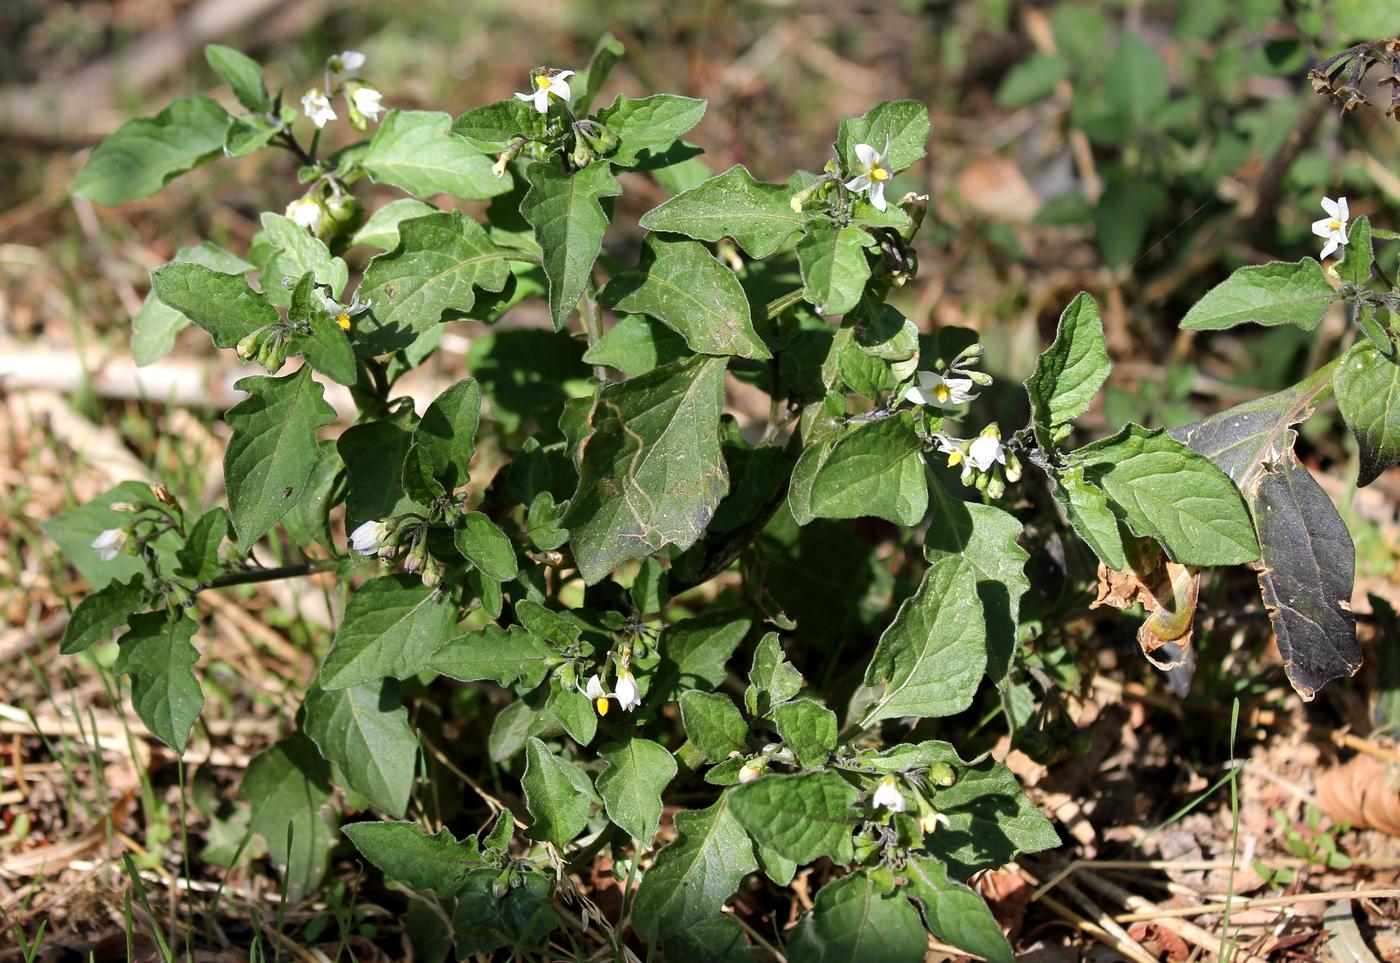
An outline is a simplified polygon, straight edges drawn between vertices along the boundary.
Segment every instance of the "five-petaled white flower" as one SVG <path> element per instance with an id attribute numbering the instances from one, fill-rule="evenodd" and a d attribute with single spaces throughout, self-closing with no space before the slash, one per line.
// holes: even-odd
<path id="1" fill-rule="evenodd" d="M 302 96 L 301 103 L 305 115 L 310 118 L 317 128 L 323 128 L 325 124 L 336 119 L 337 115 L 327 95 L 319 88 L 312 87 Z"/>
<path id="2" fill-rule="evenodd" d="M 1000 436 L 1000 431 L 990 425 L 971 444 L 967 453 L 967 461 L 979 471 L 987 471 L 996 463 L 1006 464 L 1006 450 Z"/>
<path id="3" fill-rule="evenodd" d="M 329 65 L 334 72 L 355 71 L 362 67 L 366 61 L 366 56 L 361 52 L 353 50 L 345 50 L 330 58 Z"/>
<path id="4" fill-rule="evenodd" d="M 367 310 L 372 304 L 371 300 L 361 301 L 357 299 L 347 306 L 343 306 L 333 298 L 324 295 L 323 304 L 327 312 L 342 330 L 349 331 L 352 325 L 351 319 Z"/>
<path id="5" fill-rule="evenodd" d="M 571 70 L 559 70 L 551 68 L 541 68 L 532 74 L 533 91 L 527 92 L 516 92 L 515 97 L 520 100 L 532 102 L 536 110 L 543 114 L 548 112 L 548 100 L 550 96 L 559 97 L 567 104 L 571 98 L 571 89 L 567 79 L 575 73 Z"/>
<path id="6" fill-rule="evenodd" d="M 962 440 L 953 438 L 943 433 L 936 433 L 935 438 L 938 452 L 948 456 L 947 463 L 950 468 L 955 467 L 963 462 L 966 456 Z"/>
<path id="7" fill-rule="evenodd" d="M 971 392 L 974 383 L 971 378 L 946 377 L 934 371 L 917 371 L 918 384 L 907 391 L 906 398 L 918 404 L 939 407 L 962 404 L 979 397 Z"/>
<path id="8" fill-rule="evenodd" d="M 896 778 L 892 775 L 886 775 L 881 781 L 873 794 L 872 803 L 876 808 L 884 808 L 896 813 L 904 812 L 906 808 L 906 800 L 898 785 Z"/>
<path id="9" fill-rule="evenodd" d="M 351 95 L 351 101 L 358 112 L 371 121 L 376 120 L 382 109 L 382 93 L 373 87 L 365 86 L 356 86 Z"/>
<path id="10" fill-rule="evenodd" d="M 383 547 L 388 535 L 388 526 L 383 520 L 371 520 L 363 523 L 352 532 L 350 538 L 350 546 L 356 553 L 367 556 L 376 554 Z"/>
<path id="11" fill-rule="evenodd" d="M 887 181 L 894 175 L 887 165 L 886 157 L 889 151 L 890 142 L 887 134 L 884 151 L 878 151 L 869 144 L 857 144 L 853 149 L 860 163 L 857 175 L 844 184 L 847 189 L 855 191 L 867 191 L 872 204 L 877 210 L 886 211 L 887 205 L 884 194 Z"/>
<path id="12" fill-rule="evenodd" d="M 124 528 L 115 528 L 102 531 L 92 542 L 91 546 L 97 553 L 100 559 L 105 562 L 112 561 L 122 550 L 129 535 L 128 531 Z"/>
<path id="13" fill-rule="evenodd" d="M 285 215 L 297 224 L 314 234 L 318 231 L 323 222 L 325 214 L 324 208 L 320 202 L 308 196 L 304 196 L 294 200 L 288 204 L 285 210 Z"/>
<path id="14" fill-rule="evenodd" d="M 1312 230 L 1315 235 L 1327 240 L 1319 257 L 1325 259 L 1340 247 L 1348 243 L 1347 231 L 1349 216 L 1348 202 L 1346 197 L 1340 197 L 1335 200 L 1324 196 L 1320 204 L 1328 216 L 1313 223 Z"/>
<path id="15" fill-rule="evenodd" d="M 640 706 L 641 702 L 635 678 L 630 670 L 622 669 L 618 674 L 616 689 L 613 694 L 622 710 L 629 712 Z"/>

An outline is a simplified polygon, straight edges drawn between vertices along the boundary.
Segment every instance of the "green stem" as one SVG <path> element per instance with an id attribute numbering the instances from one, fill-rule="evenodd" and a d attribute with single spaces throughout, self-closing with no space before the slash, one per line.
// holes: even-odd
<path id="1" fill-rule="evenodd" d="M 202 588 L 209 589 L 225 588 L 236 585 L 257 583 L 305 576 L 334 569 L 340 564 L 339 560 L 328 559 L 270 568 L 253 569 L 229 572 L 216 576 Z"/>
<path id="2" fill-rule="evenodd" d="M 582 326 L 590 349 L 598 343 L 602 336 L 601 321 L 599 315 L 597 303 L 594 296 L 591 280 L 580 301 L 579 312 Z M 603 364 L 594 364 L 594 374 L 600 384 L 608 384 L 608 379 L 606 368 Z"/>
<path id="3" fill-rule="evenodd" d="M 799 288 L 769 302 L 765 307 L 764 311 L 765 319 L 771 320 L 777 317 L 803 300 L 805 289 Z"/>

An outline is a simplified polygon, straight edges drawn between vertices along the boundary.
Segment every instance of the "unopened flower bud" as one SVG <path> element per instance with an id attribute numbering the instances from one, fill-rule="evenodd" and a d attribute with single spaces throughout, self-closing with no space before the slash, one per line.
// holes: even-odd
<path id="1" fill-rule="evenodd" d="M 764 771 L 764 766 L 761 760 L 750 760 L 743 765 L 740 770 L 738 776 L 739 783 L 744 784 L 750 783 L 758 780 L 762 775 Z"/>
<path id="2" fill-rule="evenodd" d="M 163 483 L 158 483 L 152 486 L 152 492 L 157 501 L 167 506 L 172 507 L 176 505 L 176 500 L 171 493 L 168 487 Z"/>
<path id="3" fill-rule="evenodd" d="M 956 781 L 956 774 L 952 766 L 947 763 L 940 762 L 932 765 L 928 771 L 928 779 L 934 785 L 940 788 L 948 788 L 954 785 Z"/>
<path id="4" fill-rule="evenodd" d="M 1008 452 L 1005 473 L 1005 477 L 1006 481 L 1013 484 L 1019 481 L 1022 476 L 1022 465 L 1018 457 L 1014 454 Z"/>
<path id="5" fill-rule="evenodd" d="M 1005 483 L 1001 478 L 991 475 L 985 490 L 988 496 L 993 499 L 1000 499 L 1005 493 Z"/>

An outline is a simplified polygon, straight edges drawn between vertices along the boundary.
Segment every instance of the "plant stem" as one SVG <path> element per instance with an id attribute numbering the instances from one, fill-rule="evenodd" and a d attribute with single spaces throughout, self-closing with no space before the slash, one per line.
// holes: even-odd
<path id="1" fill-rule="evenodd" d="M 799 288 L 769 302 L 764 309 L 765 320 L 775 318 L 801 301 L 804 295 L 804 289 Z"/>
<path id="2" fill-rule="evenodd" d="M 223 573 L 215 577 L 202 588 L 211 589 L 228 587 L 236 585 L 257 583 L 305 576 L 334 569 L 340 564 L 339 560 L 326 559 L 318 561 L 302 563 L 271 568 L 261 568 Z"/>
<path id="3" fill-rule="evenodd" d="M 590 349 L 596 345 L 602 336 L 601 323 L 593 289 L 592 278 L 580 301 L 579 312 L 582 326 Z M 594 364 L 594 374 L 600 384 L 607 384 L 609 379 L 607 375 L 606 366 L 599 364 Z"/>

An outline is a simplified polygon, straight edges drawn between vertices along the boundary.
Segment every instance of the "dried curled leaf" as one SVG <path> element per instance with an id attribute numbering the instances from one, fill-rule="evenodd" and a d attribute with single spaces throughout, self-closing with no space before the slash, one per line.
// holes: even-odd
<path id="1" fill-rule="evenodd" d="M 1317 779 L 1317 796 L 1322 809 L 1334 820 L 1348 823 L 1356 828 L 1371 828 L 1400 838 L 1400 769 L 1370 755 L 1359 755 L 1348 762 L 1323 772 Z"/>
<path id="2" fill-rule="evenodd" d="M 1199 589 L 1199 568 L 1169 561 L 1158 545 L 1149 539 L 1127 545 L 1128 569 L 1117 571 L 1103 564 L 1099 565 L 1097 597 L 1091 607 L 1109 606 L 1122 610 L 1140 602 L 1149 614 L 1138 631 L 1138 640 L 1144 654 L 1153 665 L 1164 671 L 1184 666 L 1191 661 L 1190 649 L 1193 632 L 1193 619 Z"/>

